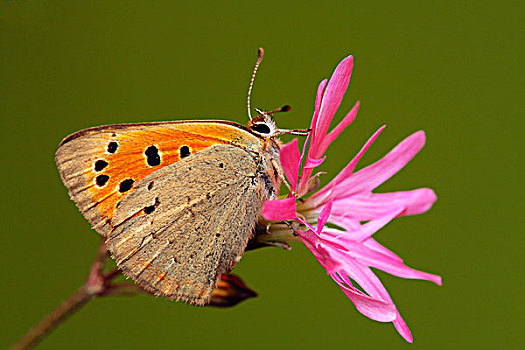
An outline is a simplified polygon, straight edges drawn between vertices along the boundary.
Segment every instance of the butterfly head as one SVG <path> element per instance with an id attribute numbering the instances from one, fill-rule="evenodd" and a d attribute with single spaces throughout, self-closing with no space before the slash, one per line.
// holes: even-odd
<path id="1" fill-rule="evenodd" d="M 305 136 L 311 130 L 307 129 L 295 129 L 291 130 L 287 129 L 279 129 L 276 125 L 276 123 L 272 115 L 273 113 L 286 112 L 291 110 L 291 106 L 286 105 L 276 110 L 270 111 L 269 112 L 256 109 L 258 115 L 250 120 L 248 122 L 247 126 L 249 130 L 253 133 L 265 138 L 271 138 L 286 134 L 298 135 Z"/>
<path id="2" fill-rule="evenodd" d="M 279 136 L 279 131 L 277 127 L 274 119 L 269 112 L 265 112 L 257 109 L 258 115 L 250 120 L 248 122 L 247 126 L 249 130 L 253 133 L 265 138 L 270 138 L 274 136 Z"/>

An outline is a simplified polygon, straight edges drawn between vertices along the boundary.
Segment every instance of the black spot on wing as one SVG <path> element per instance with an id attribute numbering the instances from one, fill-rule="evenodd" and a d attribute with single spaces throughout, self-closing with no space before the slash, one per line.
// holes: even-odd
<path id="1" fill-rule="evenodd" d="M 118 143 L 114 141 L 113 141 L 109 143 L 107 147 L 107 152 L 110 153 L 115 153 L 117 151 L 118 147 Z"/>
<path id="2" fill-rule="evenodd" d="M 152 206 L 148 206 L 144 208 L 144 212 L 145 214 L 149 214 L 153 212 L 156 208 L 156 206 L 154 205 L 150 205 Z"/>
<path id="3" fill-rule="evenodd" d="M 121 182 L 119 186 L 119 191 L 122 193 L 127 191 L 131 189 L 135 181 L 132 179 L 126 179 Z"/>
<path id="4" fill-rule="evenodd" d="M 148 206 L 144 208 L 144 213 L 147 214 L 151 214 L 156 208 L 160 203 L 160 202 L 157 196 L 155 199 L 155 204 Z"/>
<path id="5" fill-rule="evenodd" d="M 146 149 L 145 154 L 147 158 L 147 164 L 150 166 L 155 166 L 160 165 L 161 161 L 160 155 L 156 146 L 150 146 Z"/>
<path id="6" fill-rule="evenodd" d="M 94 169 L 98 172 L 103 170 L 108 164 L 106 161 L 102 160 L 97 160 L 95 163 Z"/>
<path id="7" fill-rule="evenodd" d="M 187 157 L 191 154 L 190 148 L 187 146 L 182 146 L 179 150 L 181 159 Z"/>
<path id="8" fill-rule="evenodd" d="M 109 179 L 109 176 L 107 175 L 99 175 L 95 178 L 96 184 L 100 187 L 101 187 L 105 185 Z"/>

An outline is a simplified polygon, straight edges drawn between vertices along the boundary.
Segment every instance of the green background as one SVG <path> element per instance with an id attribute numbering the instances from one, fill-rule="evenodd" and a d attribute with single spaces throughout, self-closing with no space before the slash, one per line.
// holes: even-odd
<path id="1" fill-rule="evenodd" d="M 521 1 L 308 2 L 258 1 L 202 2 L 190 5 L 173 1 L 1 1 L 0 12 L 1 212 L 2 251 L 1 256 L 1 348 L 11 344 L 83 283 L 99 240 L 68 197 L 54 165 L 54 152 L 63 136 L 83 128 L 104 124 L 161 120 L 218 118 L 246 122 L 246 89 L 258 47 L 264 46 L 266 54 L 255 85 L 253 105 L 266 109 L 290 103 L 293 111 L 277 118 L 281 128 L 306 127 L 311 117 L 316 88 L 322 78 L 329 77 L 338 62 L 349 53 L 356 57 L 352 82 L 337 118 L 341 118 L 357 99 L 363 103 L 356 120 L 328 151 L 325 181 L 341 169 L 379 126 L 386 123 L 388 127 L 360 164 L 375 162 L 405 136 L 421 128 L 427 132 L 427 145 L 409 166 L 379 189 L 389 191 L 428 186 L 434 188 L 440 198 L 433 209 L 424 215 L 398 219 L 375 235 L 378 240 L 402 256 L 408 265 L 443 276 L 443 288 L 427 282 L 404 280 L 378 272 L 415 336 L 414 345 L 406 344 L 390 324 L 375 323 L 360 315 L 304 247 L 297 243 L 290 252 L 270 248 L 247 253 L 235 271 L 261 295 L 229 310 L 199 308 L 148 296 L 101 298 L 88 304 L 41 344 L 41 349 L 206 348 L 370 348 L 517 348 L 523 341 L 523 190 L 520 154 L 523 149 L 523 77 L 524 7 Z"/>

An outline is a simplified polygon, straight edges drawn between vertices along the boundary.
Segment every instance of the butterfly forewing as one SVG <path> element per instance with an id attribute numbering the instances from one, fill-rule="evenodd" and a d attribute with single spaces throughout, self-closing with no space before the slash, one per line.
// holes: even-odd
<path id="1" fill-rule="evenodd" d="M 152 173 L 190 155 L 217 144 L 230 144 L 249 150 L 260 150 L 261 140 L 249 133 L 243 126 L 234 123 L 218 121 L 181 121 L 177 122 L 126 124 L 98 127 L 84 130 L 71 135 L 62 141 L 56 155 L 56 161 L 62 178 L 69 190 L 70 195 L 84 215 L 99 233 L 106 236 L 111 229 L 109 222 L 114 216 L 117 206 L 125 197 L 134 191 L 136 183 Z"/>

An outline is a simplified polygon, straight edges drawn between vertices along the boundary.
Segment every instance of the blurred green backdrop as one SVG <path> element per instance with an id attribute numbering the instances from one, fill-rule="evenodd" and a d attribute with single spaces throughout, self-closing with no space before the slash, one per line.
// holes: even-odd
<path id="1" fill-rule="evenodd" d="M 252 95 L 254 105 L 267 109 L 290 103 L 294 111 L 278 119 L 282 128 L 306 127 L 311 116 L 317 83 L 330 75 L 340 59 L 351 53 L 356 58 L 351 85 L 338 115 L 342 117 L 358 98 L 362 103 L 357 119 L 330 150 L 325 169 L 332 175 L 346 164 L 369 136 L 384 122 L 389 126 L 362 161 L 361 167 L 379 158 L 404 137 L 421 128 L 427 132 L 427 145 L 410 165 L 380 189 L 386 191 L 431 186 L 440 198 L 429 214 L 397 220 L 376 234 L 377 239 L 406 259 L 408 265 L 443 275 L 443 288 L 427 282 L 403 280 L 378 272 L 414 334 L 414 345 L 406 344 L 390 324 L 375 323 L 360 315 L 304 247 L 297 243 L 291 253 L 272 248 L 247 253 L 235 270 L 260 296 L 228 310 L 195 307 L 146 296 L 105 298 L 91 302 L 41 344 L 41 349 L 144 348 L 355 348 L 517 348 L 523 341 L 523 198 L 522 171 L 517 152 L 523 151 L 523 13 L 523 1 L 317 2 L 235 1 L 188 3 L 169 1 L 44 1 L 0 1 L 0 75 L 2 232 L 3 238 L 1 259 L 2 301 L 1 348 L 10 345 L 82 284 L 98 244 L 98 237 L 71 202 L 54 166 L 54 153 L 61 138 L 79 129 L 104 124 L 161 120 L 218 118 L 246 122 L 246 89 L 259 45 L 267 51 Z"/>

